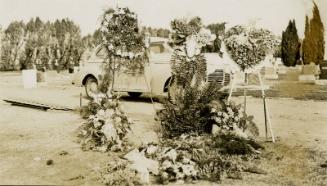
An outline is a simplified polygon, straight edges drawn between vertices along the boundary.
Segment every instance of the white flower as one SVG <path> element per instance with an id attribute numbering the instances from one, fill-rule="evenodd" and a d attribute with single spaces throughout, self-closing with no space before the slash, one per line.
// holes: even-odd
<path id="1" fill-rule="evenodd" d="M 223 114 L 223 113 L 219 111 L 217 114 L 218 116 L 222 116 Z"/>
<path id="2" fill-rule="evenodd" d="M 196 172 L 194 168 L 194 166 L 190 165 L 183 165 L 182 167 L 183 173 L 187 176 L 194 176 L 195 172 Z"/>
<path id="3" fill-rule="evenodd" d="M 184 164 L 191 164 L 192 161 L 188 158 L 183 157 L 182 162 Z"/>
<path id="4" fill-rule="evenodd" d="M 104 21 L 102 26 L 106 28 L 107 28 L 109 24 L 108 21 Z"/>
<path id="5" fill-rule="evenodd" d="M 107 14 L 105 17 L 106 21 L 110 21 L 112 19 L 113 15 L 111 14 Z"/>
<path id="6" fill-rule="evenodd" d="M 211 111 L 213 113 L 217 111 L 215 108 L 212 108 Z"/>
<path id="7" fill-rule="evenodd" d="M 212 125 L 212 133 L 213 135 L 218 134 L 221 130 L 221 128 L 220 127 L 216 125 Z"/>
<path id="8" fill-rule="evenodd" d="M 116 140 L 118 138 L 116 130 L 112 124 L 110 123 L 106 123 L 106 124 L 102 126 L 101 131 L 106 137 L 109 140 Z"/>
<path id="9" fill-rule="evenodd" d="M 116 52 L 116 55 L 121 55 L 122 53 L 120 49 L 119 48 Z"/>
<path id="10" fill-rule="evenodd" d="M 172 167 L 173 164 L 172 163 L 170 160 L 165 160 L 162 164 L 161 166 L 164 170 L 168 168 Z"/>
<path id="11" fill-rule="evenodd" d="M 111 117 L 114 113 L 115 112 L 111 109 L 107 109 L 106 108 L 105 113 L 107 117 Z"/>
<path id="12" fill-rule="evenodd" d="M 175 162 L 175 161 L 177 157 L 177 153 L 175 149 L 171 149 L 171 150 L 167 152 L 164 156 L 165 157 L 167 157 L 174 162 Z"/>
<path id="13" fill-rule="evenodd" d="M 222 122 L 221 118 L 219 117 L 215 117 L 214 119 L 217 124 L 218 122 L 218 124 Z"/>
<path id="14" fill-rule="evenodd" d="M 239 121 L 239 117 L 237 116 L 235 116 L 234 119 L 237 123 Z"/>
<path id="15" fill-rule="evenodd" d="M 97 112 L 97 117 L 100 119 L 104 119 L 106 117 L 105 110 L 101 109 Z"/>
<path id="16" fill-rule="evenodd" d="M 111 44 L 109 44 L 108 48 L 109 50 L 113 50 L 114 48 L 115 47 Z"/>
<path id="17" fill-rule="evenodd" d="M 126 52 L 122 52 L 121 56 L 123 57 L 127 57 L 128 55 L 128 53 Z"/>
<path id="18" fill-rule="evenodd" d="M 102 26 L 101 25 L 100 30 L 102 33 L 103 33 L 107 31 L 106 27 Z"/>
<path id="19" fill-rule="evenodd" d="M 198 42 L 196 40 L 195 36 L 188 36 L 186 39 L 186 52 L 188 57 L 191 58 L 195 55 L 196 55 L 198 46 Z"/>
<path id="20" fill-rule="evenodd" d="M 152 155 L 155 154 L 158 148 L 157 146 L 151 145 L 147 147 L 146 152 L 148 155 Z"/>
<path id="21" fill-rule="evenodd" d="M 129 52 L 128 55 L 130 59 L 133 59 L 134 57 L 134 53 L 133 52 Z"/>
<path id="22" fill-rule="evenodd" d="M 121 118 L 119 117 L 115 117 L 114 120 L 115 123 L 120 123 L 121 122 Z"/>

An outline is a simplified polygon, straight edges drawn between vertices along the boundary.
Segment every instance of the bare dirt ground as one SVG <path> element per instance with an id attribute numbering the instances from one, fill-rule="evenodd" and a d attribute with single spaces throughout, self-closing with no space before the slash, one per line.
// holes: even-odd
<path id="1" fill-rule="evenodd" d="M 16 72 L 0 72 L 0 184 L 37 184 L 94 185 L 98 184 L 97 179 L 99 169 L 109 161 L 121 154 L 109 154 L 94 152 L 83 152 L 76 142 L 76 130 L 83 121 L 80 117 L 78 111 L 44 111 L 28 108 L 13 106 L 1 100 L 7 98 L 20 98 L 75 108 L 79 108 L 79 95 L 85 89 L 71 85 L 71 75 L 66 73 L 57 74 L 53 72 L 48 72 L 48 84 L 39 84 L 37 89 L 22 89 L 21 73 Z M 272 118 L 273 130 L 279 140 L 276 144 L 266 143 L 266 150 L 263 155 L 269 160 L 261 163 L 262 168 L 268 171 L 268 175 L 260 175 L 246 174 L 242 180 L 224 180 L 223 185 L 325 185 L 327 178 L 327 171 L 318 165 L 327 160 L 327 100 L 297 100 L 290 98 L 273 98 L 267 99 Z M 135 122 L 131 139 L 138 143 L 157 140 L 156 132 L 159 128 L 159 124 L 154 121 L 155 112 L 149 99 L 144 98 L 137 100 L 123 99 L 123 108 Z M 249 98 L 247 106 L 248 113 L 255 116 L 255 120 L 260 129 L 261 134 L 264 138 L 264 121 L 262 100 L 258 98 Z M 241 97 L 233 97 L 234 101 L 241 103 L 244 99 Z M 160 108 L 160 103 L 155 103 L 155 109 Z M 83 105 L 87 104 L 87 100 L 83 97 Z M 200 185 L 212 185 L 207 182 Z"/>

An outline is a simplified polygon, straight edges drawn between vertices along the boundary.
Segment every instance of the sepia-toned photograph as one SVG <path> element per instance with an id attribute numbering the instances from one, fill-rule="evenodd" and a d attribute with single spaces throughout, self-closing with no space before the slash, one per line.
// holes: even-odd
<path id="1" fill-rule="evenodd" d="M 0 0 L 0 185 L 83 185 L 132 186 L 136 185 L 253 186 L 327 186 L 327 0 Z"/>

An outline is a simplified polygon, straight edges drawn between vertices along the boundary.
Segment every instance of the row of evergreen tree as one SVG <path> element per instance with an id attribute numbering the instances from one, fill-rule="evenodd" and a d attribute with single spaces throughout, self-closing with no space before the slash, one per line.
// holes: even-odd
<path id="1" fill-rule="evenodd" d="M 290 20 L 288 25 L 286 29 L 282 34 L 281 52 L 281 56 L 283 63 L 287 66 L 294 66 L 297 64 L 308 64 L 312 63 L 319 64 L 324 60 L 325 49 L 324 34 L 324 26 L 321 20 L 320 13 L 317 5 L 314 2 L 313 9 L 313 14 L 311 19 L 306 15 L 305 22 L 305 29 L 304 38 L 301 42 L 298 35 L 295 20 Z"/>
<path id="2" fill-rule="evenodd" d="M 2 31 L 0 26 L 0 70 L 16 70 L 32 68 L 35 63 L 37 67 L 45 67 L 48 69 L 52 69 L 56 68 L 65 69 L 70 68 L 79 63 L 82 57 L 83 52 L 88 48 L 93 48 L 101 43 L 101 32 L 97 29 L 93 34 L 89 34 L 83 37 L 81 35 L 80 27 L 71 20 L 67 18 L 65 19 L 44 22 L 38 17 L 30 19 L 26 24 L 22 21 L 14 21 L 9 24 L 7 28 Z M 164 37 L 168 38 L 170 33 L 168 29 L 145 27 L 141 28 L 154 37 Z"/>
<path id="3" fill-rule="evenodd" d="M 68 19 L 57 20 L 53 22 L 43 22 L 40 18 L 36 17 L 25 23 L 21 21 L 15 21 L 11 22 L 1 35 L 0 41 L 1 45 L 1 64 L 0 68 L 7 70 L 17 69 L 15 70 L 30 68 L 35 64 L 39 66 L 44 66 L 50 68 L 54 66 L 58 66 L 62 68 L 67 68 L 71 65 L 74 65 L 74 62 L 79 60 L 83 51 L 84 46 L 83 45 L 79 26 L 72 21 Z"/>

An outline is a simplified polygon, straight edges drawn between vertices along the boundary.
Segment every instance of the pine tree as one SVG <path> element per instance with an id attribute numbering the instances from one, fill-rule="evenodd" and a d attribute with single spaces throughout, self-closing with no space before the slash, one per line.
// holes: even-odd
<path id="1" fill-rule="evenodd" d="M 314 46 L 314 55 L 313 59 L 316 64 L 319 64 L 324 58 L 324 30 L 323 23 L 322 23 L 320 15 L 319 10 L 316 4 L 314 2 L 313 12 L 313 16 L 310 22 L 310 30 L 313 38 Z"/>
<path id="2" fill-rule="evenodd" d="M 324 27 L 322 22 L 321 19 L 318 7 L 314 2 L 313 12 L 313 16 L 311 20 L 310 18 L 310 23 L 308 16 L 306 16 L 305 35 L 305 37 L 303 43 L 303 59 L 305 64 L 308 64 L 312 62 L 319 64 L 324 58 L 325 47 L 324 36 Z"/>
<path id="3" fill-rule="evenodd" d="M 310 25 L 308 16 L 306 16 L 305 21 L 305 30 L 304 34 L 305 38 L 303 39 L 302 50 L 302 56 L 304 64 L 308 64 L 312 61 L 313 61 L 312 43 L 310 28 Z"/>
<path id="4" fill-rule="evenodd" d="M 298 60 L 300 56 L 298 55 L 299 53 L 299 45 L 300 47 L 299 38 L 297 32 L 296 23 L 295 25 L 295 20 L 292 21 L 290 20 L 288 25 L 285 31 L 284 30 L 282 34 L 281 53 L 282 60 L 285 66 L 295 66 L 297 61 Z"/>

